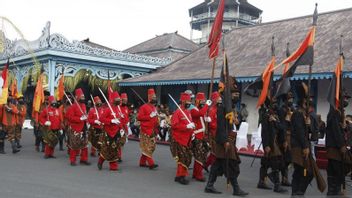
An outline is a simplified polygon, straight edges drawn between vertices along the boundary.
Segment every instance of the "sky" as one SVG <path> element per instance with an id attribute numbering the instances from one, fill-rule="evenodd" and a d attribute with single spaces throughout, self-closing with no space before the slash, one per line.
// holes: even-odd
<path id="1" fill-rule="evenodd" d="M 58 33 L 64 36 L 69 40 L 82 40 L 88 38 L 93 42 L 118 50 L 123 50 L 164 33 L 169 33 L 177 31 L 186 38 L 190 38 L 190 19 L 188 10 L 205 0 L 29 0 L 1 0 L 0 15 L 9 19 L 18 27 L 27 40 L 36 40 L 41 34 L 41 32 L 47 21 L 51 21 L 51 33 Z M 352 8 L 352 0 L 247 0 L 253 5 L 263 10 L 263 22 L 266 22 L 313 14 L 315 3 L 318 3 L 318 9 L 319 13 L 347 8 Z M 6 37 L 12 38 L 20 38 L 7 23 L 0 22 L 1 29 L 5 29 Z"/>

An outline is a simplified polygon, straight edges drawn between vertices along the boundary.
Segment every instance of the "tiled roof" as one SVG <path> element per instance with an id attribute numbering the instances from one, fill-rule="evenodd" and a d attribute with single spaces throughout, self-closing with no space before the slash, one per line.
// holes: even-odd
<path id="1" fill-rule="evenodd" d="M 148 55 L 153 56 L 159 57 L 161 56 L 166 57 L 168 56 L 168 52 L 172 51 L 176 51 L 180 54 L 184 54 L 185 55 L 190 53 L 200 47 L 195 43 L 184 37 L 180 35 L 176 32 L 173 33 L 166 33 L 162 35 L 156 37 L 124 50 L 124 52 L 125 52 Z M 171 57 L 173 60 L 177 60 L 175 58 Z"/>
<path id="2" fill-rule="evenodd" d="M 308 32 L 312 22 L 312 15 L 307 16 L 266 23 L 253 26 L 243 27 L 234 29 L 225 35 L 226 51 L 228 56 L 229 68 L 231 75 L 238 77 L 253 77 L 261 75 L 265 67 L 271 58 L 271 51 L 270 49 L 272 36 L 275 36 L 276 57 L 278 62 L 282 61 L 285 57 L 286 45 L 290 41 L 290 51 L 293 52 L 303 40 Z M 320 14 L 318 20 L 314 50 L 315 55 L 314 58 L 313 73 L 317 74 L 322 73 L 330 73 L 334 70 L 339 54 L 339 45 L 340 35 L 344 34 L 343 43 L 345 58 L 344 71 L 352 71 L 352 30 L 351 26 L 352 16 L 352 8 Z M 212 62 L 208 58 L 208 47 L 204 46 L 181 59 L 174 62 L 169 65 L 150 74 L 122 81 L 123 84 L 134 82 L 173 81 L 210 79 Z M 220 55 L 217 60 L 217 66 L 215 70 L 215 77 L 219 77 L 222 63 L 222 56 Z M 304 74 L 308 73 L 308 67 L 302 66 L 297 69 L 296 74 Z M 282 67 L 274 72 L 278 74 L 282 73 Z"/>

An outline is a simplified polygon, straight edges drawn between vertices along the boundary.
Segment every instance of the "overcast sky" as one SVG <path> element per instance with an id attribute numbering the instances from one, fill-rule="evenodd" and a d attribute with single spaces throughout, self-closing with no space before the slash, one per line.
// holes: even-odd
<path id="1" fill-rule="evenodd" d="M 82 40 L 89 37 L 91 41 L 119 50 L 123 50 L 134 45 L 161 34 L 178 31 L 182 35 L 188 38 L 190 37 L 190 18 L 188 14 L 188 9 L 204 1 L 205 0 L 29 0 L 1 0 L 0 15 L 9 18 L 13 23 L 19 27 L 26 39 L 33 40 L 39 37 L 44 26 L 47 21 L 51 21 L 51 33 L 60 33 L 70 40 Z M 263 10 L 263 22 L 283 19 L 312 14 L 316 1 L 319 5 L 318 10 L 320 13 L 339 9 L 352 8 L 352 0 L 247 0 L 252 4 Z M 9 30 L 10 27 L 5 24 L 6 33 L 11 37 L 17 36 Z"/>

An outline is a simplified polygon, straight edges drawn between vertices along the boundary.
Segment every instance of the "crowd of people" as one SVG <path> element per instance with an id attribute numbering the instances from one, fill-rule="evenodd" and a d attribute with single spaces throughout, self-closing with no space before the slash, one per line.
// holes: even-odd
<path id="1" fill-rule="evenodd" d="M 238 179 L 241 161 L 236 146 L 236 132 L 241 123 L 247 121 L 248 113 L 245 104 L 241 103 L 241 108 L 237 111 L 235 107 L 239 100 L 239 92 L 235 84 L 231 88 L 231 96 L 233 112 L 229 115 L 223 102 L 224 97 L 222 92 L 214 92 L 208 100 L 204 93 L 200 92 L 195 95 L 186 91 L 181 94 L 177 110 L 172 113 L 166 105 L 159 105 L 153 88 L 148 90 L 148 101 L 137 109 L 133 105 L 129 105 L 127 94 L 114 92 L 102 97 L 98 96 L 92 97 L 91 104 L 87 105 L 87 100 L 81 89 L 75 89 L 75 95 L 66 96 L 65 100 L 58 101 L 47 92 L 38 117 L 33 119 L 35 139 L 35 150 L 44 152 L 44 159 L 55 158 L 55 149 L 58 144 L 60 150 L 64 150 L 66 144 L 70 166 L 77 166 L 77 156 L 79 156 L 79 163 L 83 165 L 90 165 L 89 155 L 99 157 L 97 167 L 101 171 L 105 161 L 109 163 L 109 170 L 114 171 L 119 170 L 119 165 L 123 160 L 123 148 L 129 135 L 133 135 L 139 138 L 141 151 L 139 166 L 148 168 L 152 170 L 159 166 L 155 161 L 153 157 L 157 141 L 169 141 L 171 154 L 177 163 L 175 181 L 186 186 L 188 182 L 189 168 L 193 162 L 192 178 L 200 182 L 206 182 L 205 193 L 221 193 L 214 186 L 218 176 L 225 175 L 227 182 L 233 186 L 233 195 L 244 196 L 248 194 L 240 188 Z M 324 190 L 324 182 L 316 165 L 313 145 L 317 143 L 317 139 L 325 136 L 328 162 L 327 174 L 328 190 L 328 195 L 341 195 L 345 177 L 351 170 L 351 155 L 350 148 L 352 141 L 352 115 L 345 116 L 343 112 L 331 107 L 325 124 L 317 113 L 312 100 L 307 101 L 306 96 L 302 95 L 294 105 L 294 96 L 290 93 L 280 98 L 268 98 L 259 110 L 259 122 L 262 126 L 262 144 L 264 151 L 259 172 L 259 181 L 257 187 L 261 189 L 271 189 L 266 182 L 268 177 L 274 184 L 273 192 L 284 193 L 288 191 L 285 187 L 291 187 L 292 196 L 303 196 L 308 186 L 314 177 L 317 179 L 320 190 Z M 26 105 L 22 96 L 16 98 L 10 95 L 7 103 L 1 107 L 0 153 L 5 153 L 4 149 L 5 137 L 10 142 L 13 154 L 20 151 L 21 130 L 26 114 Z M 288 166 L 293 163 L 294 170 L 291 182 L 288 176 Z M 350 96 L 345 94 L 342 109 L 347 107 Z M 210 172 L 207 180 L 204 175 L 204 171 Z"/>

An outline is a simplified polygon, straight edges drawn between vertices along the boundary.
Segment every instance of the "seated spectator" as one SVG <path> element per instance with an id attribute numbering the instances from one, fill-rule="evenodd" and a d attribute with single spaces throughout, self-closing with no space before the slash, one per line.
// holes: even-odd
<path id="1" fill-rule="evenodd" d="M 134 109 L 130 117 L 130 128 L 132 132 L 133 135 L 137 138 L 139 138 L 140 128 L 140 124 L 138 120 L 136 119 L 137 117 L 137 109 Z"/>

